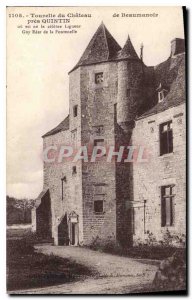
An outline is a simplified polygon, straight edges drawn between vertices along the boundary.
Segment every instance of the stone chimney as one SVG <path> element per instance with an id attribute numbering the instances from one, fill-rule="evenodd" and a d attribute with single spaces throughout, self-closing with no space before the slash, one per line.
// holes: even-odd
<path id="1" fill-rule="evenodd" d="M 180 38 L 175 38 L 175 39 L 171 41 L 171 56 L 172 56 L 185 52 L 185 40 Z"/>

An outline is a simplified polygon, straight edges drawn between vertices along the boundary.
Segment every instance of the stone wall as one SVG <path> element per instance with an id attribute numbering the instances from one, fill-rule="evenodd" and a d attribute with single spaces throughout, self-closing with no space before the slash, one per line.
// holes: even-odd
<path id="1" fill-rule="evenodd" d="M 170 108 L 165 111 L 137 120 L 136 125 L 133 131 L 132 141 L 135 146 L 143 145 L 147 150 L 149 161 L 144 163 L 133 163 L 133 170 L 134 201 L 141 201 L 134 203 L 135 221 L 135 230 L 134 241 L 135 243 L 147 241 L 150 238 L 159 241 L 163 239 L 168 230 L 172 236 L 176 236 L 180 237 L 185 234 L 186 214 L 186 157 L 185 112 L 185 104 L 178 105 L 180 106 Z M 173 201 L 173 226 L 166 227 L 161 227 L 161 186 L 168 185 L 175 185 L 175 194 Z M 173 153 L 171 153 L 160 156 L 159 125 L 172 119 L 173 133 Z M 146 208 L 144 214 L 144 200 L 146 200 Z"/>
<path id="2" fill-rule="evenodd" d="M 51 198 L 52 224 L 52 236 L 58 245 L 58 225 L 62 222 L 62 218 L 74 211 L 78 216 L 79 244 L 91 244 L 96 238 L 118 240 L 125 246 L 132 245 L 132 238 L 135 243 L 144 242 L 150 237 L 160 241 L 166 233 L 167 228 L 161 226 L 161 202 L 160 187 L 169 184 L 175 185 L 174 210 L 174 225 L 168 228 L 172 234 L 181 235 L 185 233 L 185 109 L 184 105 L 170 108 L 163 112 L 137 120 L 133 129 L 133 121 L 140 105 L 142 106 L 140 94 L 142 90 L 141 65 L 134 65 L 125 63 L 112 62 L 86 66 L 82 66 L 70 73 L 69 79 L 70 115 L 70 129 L 44 138 L 44 148 L 51 145 L 71 145 L 76 153 L 81 145 L 89 149 L 89 162 L 79 161 L 75 163 L 71 159 L 53 163 L 44 163 L 44 190 L 49 189 Z M 106 156 L 94 163 L 90 161 L 95 139 L 104 139 L 104 147 L 117 146 L 115 147 L 130 145 L 147 147 L 150 154 L 150 160 L 146 163 L 117 163 L 115 159 L 110 162 L 106 162 Z M 173 134 L 174 152 L 163 156 L 159 156 L 159 125 L 171 119 L 173 123 Z M 94 213 L 94 200 L 103 200 L 104 206 L 103 213 Z M 103 83 L 95 84 L 95 74 L 103 72 Z M 63 189 L 63 201 L 62 198 L 62 185 L 61 180 L 64 176 Z M 74 116 L 74 109 L 77 105 L 77 116 Z M 73 173 L 73 167 L 76 167 L 76 174 Z M 130 209 L 133 201 L 134 210 Z M 121 85 L 120 81 L 126 83 Z M 146 202 L 144 210 L 144 199 Z"/>
<path id="3" fill-rule="evenodd" d="M 59 164 L 57 160 L 54 162 L 50 162 L 44 163 L 44 187 L 45 191 L 48 188 L 50 192 L 51 203 L 52 213 L 52 235 L 54 239 L 55 244 L 58 244 L 58 226 L 65 214 L 69 215 L 73 210 L 80 216 L 82 216 L 82 207 L 81 196 L 82 192 L 80 191 L 81 187 L 81 162 L 76 164 L 76 174 L 73 174 L 73 165 L 71 159 L 63 158 L 63 161 Z M 49 136 L 44 138 L 44 148 L 50 145 L 56 145 L 59 150 L 61 145 L 70 145 L 70 131 L 63 131 L 51 136 Z M 79 231 L 79 241 L 83 241 L 83 236 L 81 223 L 80 222 Z M 62 198 L 62 184 L 61 179 L 65 177 L 66 179 L 63 183 L 63 201 Z M 81 218 L 78 219 L 81 220 Z"/>
<path id="4" fill-rule="evenodd" d="M 88 146 L 91 153 L 95 139 L 104 139 L 104 146 L 115 146 L 114 131 L 114 104 L 116 103 L 117 91 L 117 63 L 102 63 L 104 64 L 92 65 L 94 66 L 81 67 L 81 98 L 82 120 L 82 144 Z M 91 244 L 98 235 L 102 239 L 116 239 L 116 195 L 115 172 L 115 162 L 106 162 L 106 156 L 95 162 L 83 163 L 83 214 L 84 236 L 84 244 Z M 98 214 L 94 212 L 94 200 L 104 200 L 104 210 L 103 214 Z M 102 84 L 95 84 L 95 74 L 103 72 L 104 79 Z M 102 126 L 102 130 L 98 132 L 98 126 Z"/>
<path id="5" fill-rule="evenodd" d="M 82 144 L 82 138 L 81 140 L 82 130 L 81 120 L 82 118 L 81 95 L 81 77 L 80 68 L 79 68 L 69 74 L 69 108 L 70 126 L 69 131 L 70 129 L 70 142 L 73 147 L 75 155 L 77 151 Z M 82 184 L 82 162 L 80 159 L 78 162 L 72 163 L 70 167 L 69 178 L 70 178 L 69 182 L 70 192 L 69 198 L 70 197 L 69 203 L 70 201 L 70 212 L 74 211 L 78 216 L 78 224 L 79 244 L 83 243 L 84 238 L 83 227 L 83 207 Z M 77 115 L 78 116 L 74 117 L 73 109 L 76 104 L 78 108 L 77 111 Z M 76 174 L 72 174 L 72 168 L 76 166 Z M 74 138 L 74 132 L 76 132 L 76 138 Z"/>

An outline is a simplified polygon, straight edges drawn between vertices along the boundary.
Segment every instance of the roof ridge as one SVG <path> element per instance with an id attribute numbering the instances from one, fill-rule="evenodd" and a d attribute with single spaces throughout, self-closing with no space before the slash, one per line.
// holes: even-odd
<path id="1" fill-rule="evenodd" d="M 131 41 L 131 39 L 128 33 L 128 36 L 123 48 L 122 49 L 122 50 L 120 54 L 120 58 L 135 58 L 139 59 L 139 58 Z"/>
<path id="2" fill-rule="evenodd" d="M 67 117 L 63 118 L 65 119 L 61 121 L 57 126 L 50 130 L 42 136 L 42 138 L 55 134 L 59 132 L 68 130 L 69 128 L 69 115 L 68 113 Z"/>
<path id="3" fill-rule="evenodd" d="M 109 47 L 107 38 L 106 33 L 106 28 L 102 20 L 101 26 L 102 25 L 104 32 L 105 39 L 108 50 L 107 61 L 109 58 Z"/>

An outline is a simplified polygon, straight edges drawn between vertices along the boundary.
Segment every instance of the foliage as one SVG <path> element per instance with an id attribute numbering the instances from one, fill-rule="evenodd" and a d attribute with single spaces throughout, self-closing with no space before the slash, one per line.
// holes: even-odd
<path id="1" fill-rule="evenodd" d="M 7 223 L 8 225 L 17 224 L 24 224 L 31 223 L 31 210 L 34 206 L 35 200 L 31 199 L 15 199 L 17 198 L 7 196 L 6 200 L 7 202 Z"/>
<path id="2" fill-rule="evenodd" d="M 146 245 L 155 246 L 159 245 L 163 247 L 180 247 L 182 248 L 186 246 L 186 238 L 185 234 L 179 234 L 171 233 L 169 229 L 167 228 L 161 240 L 157 240 L 153 233 L 148 230 L 146 234 L 145 241 L 142 240 L 138 238 L 136 242 L 138 246 L 140 246 L 144 244 Z"/>
<path id="3" fill-rule="evenodd" d="M 166 259 L 161 262 L 158 271 L 157 271 L 153 282 L 153 286 L 156 290 L 160 291 L 161 290 L 166 291 L 181 290 L 185 290 L 186 288 L 186 251 L 183 249 L 177 249 L 173 255 Z"/>
<path id="4" fill-rule="evenodd" d="M 164 242 L 157 242 L 153 234 L 149 232 L 148 237 L 148 238 L 145 244 L 140 241 L 138 244 L 132 247 L 122 247 L 112 236 L 108 236 L 106 239 L 102 239 L 98 236 L 92 240 L 92 243 L 88 246 L 93 250 L 114 254 L 139 259 L 146 259 L 161 260 L 167 258 L 172 255 L 181 248 L 182 249 L 184 249 L 184 244 L 180 245 L 179 249 L 173 244 L 172 245 L 167 236 L 167 239 L 165 238 Z M 178 239 L 180 240 L 179 236 Z"/>

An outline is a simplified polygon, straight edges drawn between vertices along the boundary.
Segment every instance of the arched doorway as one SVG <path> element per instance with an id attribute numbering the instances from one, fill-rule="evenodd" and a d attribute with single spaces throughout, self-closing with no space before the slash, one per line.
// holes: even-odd
<path id="1" fill-rule="evenodd" d="M 79 243 L 79 218 L 77 214 L 73 211 L 69 214 L 69 233 L 70 245 L 72 245 L 77 246 Z"/>

